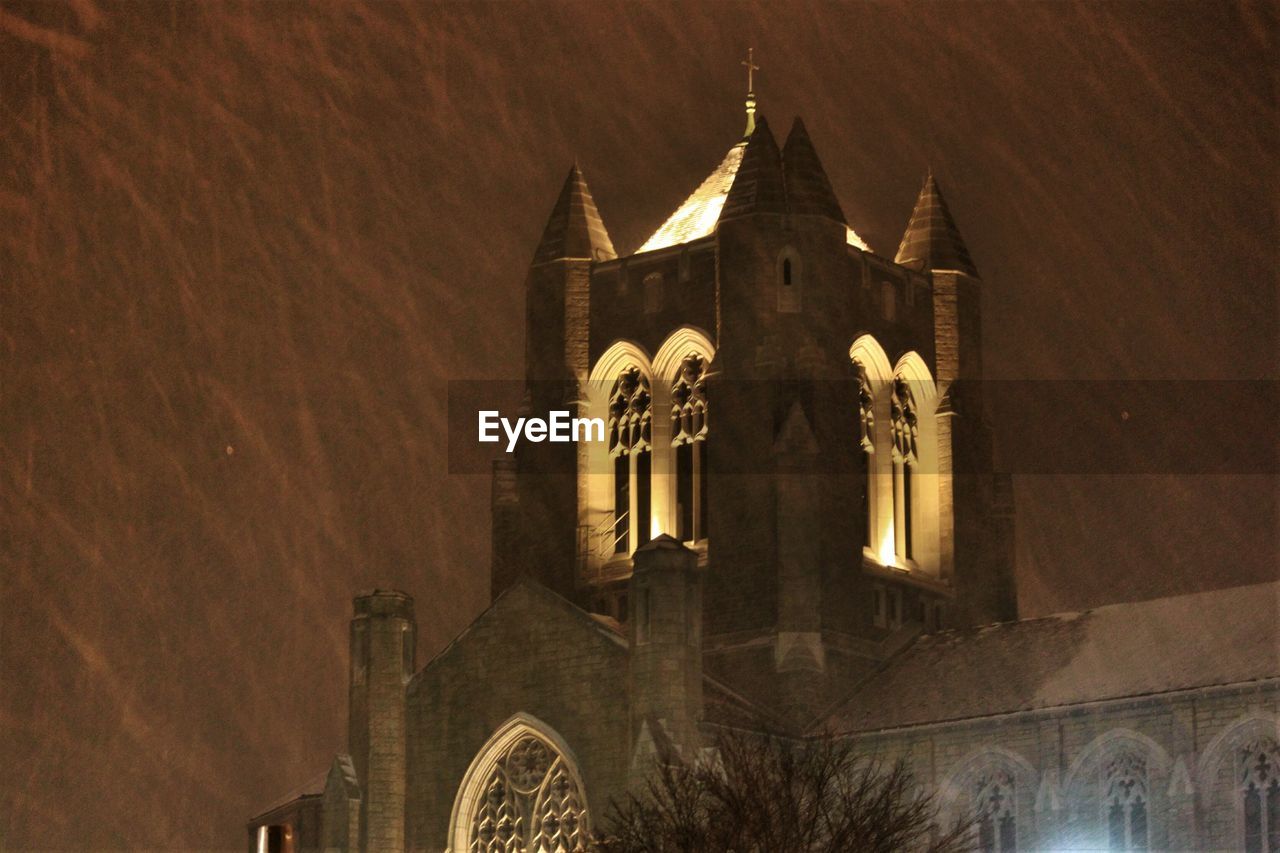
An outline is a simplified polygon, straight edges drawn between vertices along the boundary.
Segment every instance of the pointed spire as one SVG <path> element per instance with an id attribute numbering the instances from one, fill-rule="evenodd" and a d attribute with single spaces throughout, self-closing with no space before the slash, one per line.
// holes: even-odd
<path id="1" fill-rule="evenodd" d="M 786 141 L 782 152 L 789 209 L 793 214 L 808 214 L 824 216 L 847 225 L 842 209 L 802 120 L 797 116 Z"/>
<path id="2" fill-rule="evenodd" d="M 922 270 L 956 270 L 976 277 L 978 273 L 930 169 L 920 193 L 895 259 L 896 263 Z"/>
<path id="3" fill-rule="evenodd" d="M 545 228 L 533 261 L 537 264 L 563 259 L 611 260 L 617 256 L 581 170 L 575 162 L 567 177 Z"/>
<path id="4" fill-rule="evenodd" d="M 781 154 L 765 118 L 761 116 L 745 146 L 741 162 L 719 217 L 720 222 L 739 216 L 761 213 L 775 213 L 780 214 L 785 212 L 785 193 Z"/>

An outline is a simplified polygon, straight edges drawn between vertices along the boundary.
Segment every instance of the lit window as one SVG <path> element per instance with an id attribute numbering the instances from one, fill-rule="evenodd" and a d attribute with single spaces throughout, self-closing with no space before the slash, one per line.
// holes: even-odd
<path id="1" fill-rule="evenodd" d="M 684 359 L 671 389 L 671 443 L 675 455 L 676 489 L 676 535 L 682 541 L 691 542 L 706 538 L 708 517 L 707 508 L 707 472 L 708 450 L 707 402 L 705 377 L 706 359 L 696 354 L 691 354 Z"/>
<path id="2" fill-rule="evenodd" d="M 893 438 L 893 473 L 895 553 L 900 558 L 909 560 L 914 558 L 914 533 L 916 510 L 913 492 L 918 462 L 918 434 L 919 428 L 914 397 L 907 380 L 899 377 L 894 380 L 891 401 L 891 426 Z"/>
<path id="3" fill-rule="evenodd" d="M 574 851 L 587 849 L 587 818 L 584 798 L 578 780 L 556 749 L 539 737 L 526 734 L 495 757 L 484 776 L 479 796 L 475 797 L 466 827 L 469 853 L 509 853 L 513 851 L 538 850 Z"/>
<path id="4" fill-rule="evenodd" d="M 284 824 L 259 827 L 257 841 L 257 853 L 293 853 L 294 849 L 292 825 Z"/>
<path id="5" fill-rule="evenodd" d="M 864 531 L 863 546 L 873 548 L 874 512 L 874 436 L 875 431 L 874 402 L 866 370 L 862 364 L 855 360 L 854 365 L 857 372 L 859 384 L 859 438 L 863 468 L 863 482 L 861 515 Z"/>
<path id="6" fill-rule="evenodd" d="M 650 436 L 651 418 L 650 406 L 651 400 L 648 380 L 637 367 L 625 369 L 615 382 L 610 397 L 609 422 L 609 451 L 613 461 L 614 489 L 614 554 L 630 554 L 633 540 L 637 547 L 647 542 L 650 534 L 651 450 Z"/>

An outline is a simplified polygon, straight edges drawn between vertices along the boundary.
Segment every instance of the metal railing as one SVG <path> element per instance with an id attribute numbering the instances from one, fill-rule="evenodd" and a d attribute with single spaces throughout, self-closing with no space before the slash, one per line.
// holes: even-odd
<path id="1" fill-rule="evenodd" d="M 624 512 L 618 517 L 612 512 L 605 512 L 600 523 L 579 525 L 579 553 L 581 565 L 584 573 L 595 564 L 603 563 L 615 555 L 617 546 L 629 533 L 627 521 L 630 512 Z"/>

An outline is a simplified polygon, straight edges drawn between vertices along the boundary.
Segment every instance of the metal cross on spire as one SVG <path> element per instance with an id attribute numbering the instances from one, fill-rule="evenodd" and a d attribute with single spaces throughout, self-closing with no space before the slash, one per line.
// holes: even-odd
<path id="1" fill-rule="evenodd" d="M 748 91 L 746 101 L 747 124 L 744 139 L 751 136 L 755 128 L 755 111 L 756 105 L 753 73 L 760 68 L 753 61 L 753 48 L 749 47 L 747 60 L 740 63 L 748 69 Z"/>
<path id="2" fill-rule="evenodd" d="M 748 69 L 748 95 L 754 94 L 753 73 L 756 70 L 760 70 L 760 67 L 753 62 L 753 48 L 749 47 L 747 60 L 740 63 Z"/>

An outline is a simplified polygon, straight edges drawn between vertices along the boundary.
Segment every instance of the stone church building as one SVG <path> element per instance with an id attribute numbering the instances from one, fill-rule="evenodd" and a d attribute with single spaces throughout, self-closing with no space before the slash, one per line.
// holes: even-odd
<path id="1" fill-rule="evenodd" d="M 981 850 L 1234 850 L 1280 853 L 1280 587 L 1271 583 L 1019 621 L 1016 606 L 1011 483 L 992 469 L 992 431 L 984 416 L 980 277 L 933 176 L 926 178 L 893 259 L 871 251 L 850 228 L 803 123 L 796 119 L 781 146 L 749 97 L 747 132 L 692 195 L 633 255 L 618 257 L 581 171 L 570 170 L 527 273 L 526 413 L 570 408 L 606 422 L 604 441 L 522 444 L 494 470 L 492 605 L 425 666 L 415 659 L 414 599 L 385 589 L 356 596 L 350 629 L 349 742 L 325 775 L 265 809 L 249 823 L 249 851 L 574 852 L 657 757 L 700 757 L 723 726 L 844 737 L 890 759 L 903 757 L 944 814 L 975 817 Z"/>

